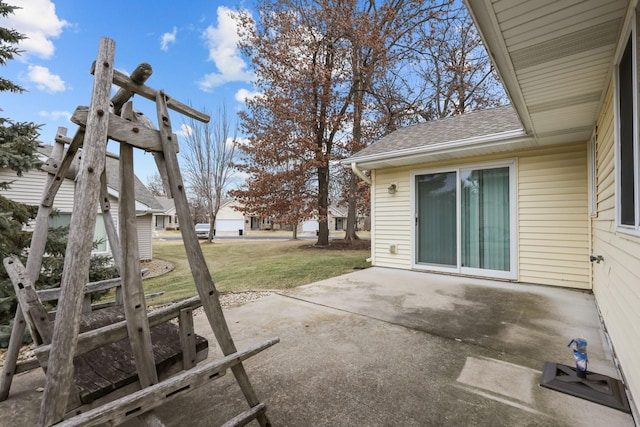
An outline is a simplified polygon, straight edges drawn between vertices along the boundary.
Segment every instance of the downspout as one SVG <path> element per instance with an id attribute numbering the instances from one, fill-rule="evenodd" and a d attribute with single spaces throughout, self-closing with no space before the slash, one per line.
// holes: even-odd
<path id="1" fill-rule="evenodd" d="M 373 184 L 372 183 L 371 179 L 364 174 L 362 170 L 360 170 L 355 162 L 351 162 L 351 168 L 354 174 L 357 176 L 369 185 Z"/>
<path id="2" fill-rule="evenodd" d="M 371 186 L 372 182 L 370 178 L 365 175 L 362 170 L 359 169 L 355 161 L 351 163 L 351 168 L 354 174 L 364 181 L 365 182 L 370 186 Z M 368 262 L 372 262 L 372 257 L 370 257 L 365 260 Z M 374 237 L 372 232 L 371 238 L 373 242 Z M 373 201 L 373 197 L 371 200 Z"/>

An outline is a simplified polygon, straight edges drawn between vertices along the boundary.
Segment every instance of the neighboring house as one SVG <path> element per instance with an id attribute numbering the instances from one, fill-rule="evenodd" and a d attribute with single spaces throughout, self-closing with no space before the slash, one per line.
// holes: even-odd
<path id="1" fill-rule="evenodd" d="M 152 246 L 153 214 L 162 211 L 162 207 L 140 180 L 136 177 L 135 189 L 136 199 L 136 222 L 137 226 L 140 256 L 141 260 L 152 260 Z M 14 171 L 6 169 L 0 169 L 0 181 L 6 181 L 11 182 L 10 189 L 1 191 L 2 195 L 14 201 L 39 206 L 42 199 L 43 190 L 46 183 L 47 173 L 37 170 L 24 173 L 22 177 L 17 177 Z M 69 225 L 73 209 L 75 184 L 74 180 L 65 178 L 56 196 L 53 207 L 60 213 L 50 219 L 50 226 L 62 226 Z M 106 160 L 107 182 L 112 214 L 118 228 L 119 163 L 116 157 L 108 153 Z M 110 254 L 105 227 L 98 207 L 94 241 L 101 242 L 93 252 L 97 254 Z M 51 151 L 52 146 L 44 146 L 39 149 L 45 160 Z"/>
<path id="2" fill-rule="evenodd" d="M 345 231 L 347 226 L 347 206 L 339 206 L 331 205 L 328 210 L 327 219 L 330 232 L 335 231 Z M 299 231 L 304 232 L 311 232 L 316 233 L 319 229 L 318 218 L 312 218 L 302 222 L 302 223 L 299 227 Z M 364 230 L 368 220 L 364 217 L 359 215 L 357 218 L 357 230 Z"/>
<path id="3" fill-rule="evenodd" d="M 156 196 L 155 198 L 162 207 L 163 211 L 153 215 L 153 222 L 155 230 L 175 230 L 179 229 L 179 224 L 176 212 L 174 200 L 163 196 Z"/>
<path id="4" fill-rule="evenodd" d="M 514 106 L 506 106 L 414 126 L 393 132 L 345 161 L 357 172 L 371 170 L 372 230 L 372 263 L 377 266 L 460 274 L 547 285 L 592 290 L 630 393 L 637 403 L 640 398 L 640 220 L 640 103 L 638 74 L 640 21 L 635 1 L 615 0 L 606 2 L 561 0 L 545 2 L 465 0 Z"/>
<path id="5" fill-rule="evenodd" d="M 237 209 L 240 205 L 239 201 L 233 200 L 223 202 L 216 216 L 215 229 L 216 235 L 243 235 L 251 225 L 250 218 Z"/>

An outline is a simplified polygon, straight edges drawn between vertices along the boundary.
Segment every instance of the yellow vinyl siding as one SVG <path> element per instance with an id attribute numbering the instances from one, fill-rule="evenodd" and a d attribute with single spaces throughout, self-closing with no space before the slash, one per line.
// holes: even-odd
<path id="1" fill-rule="evenodd" d="M 375 171 L 373 177 L 375 182 L 373 195 L 375 212 L 372 218 L 372 257 L 373 265 L 395 268 L 406 269 L 411 269 L 412 238 L 411 233 L 411 220 L 410 171 L 407 167 L 402 169 L 384 170 Z M 388 194 L 388 187 L 392 184 L 396 184 L 398 190 L 393 194 Z M 396 246 L 396 254 L 390 252 L 391 244 Z"/>
<path id="2" fill-rule="evenodd" d="M 592 236 L 593 254 L 603 256 L 604 262 L 592 264 L 593 288 L 599 308 L 607 328 L 613 347 L 618 358 L 628 387 L 635 399 L 640 398 L 640 319 L 640 238 L 616 232 L 616 201 L 615 162 L 615 126 L 613 85 L 610 85 L 597 125 L 596 152 L 596 214 L 592 219 Z"/>
<path id="3" fill-rule="evenodd" d="M 589 221 L 587 183 L 587 143 L 579 143 L 561 147 L 533 150 L 509 155 L 487 156 L 455 162 L 422 164 L 410 167 L 376 170 L 373 175 L 374 185 L 372 220 L 372 257 L 374 265 L 378 266 L 408 269 L 412 268 L 413 246 L 414 239 L 411 235 L 411 172 L 415 170 L 453 166 L 498 160 L 517 159 L 517 170 L 518 281 L 577 288 L 589 288 Z M 398 186 L 398 191 L 392 195 L 386 190 L 392 182 Z M 389 246 L 397 244 L 397 254 L 389 254 Z"/>
<path id="4" fill-rule="evenodd" d="M 543 150 L 529 155 L 520 155 L 518 163 L 518 188 L 519 254 L 519 281 L 576 288 L 589 288 L 588 206 L 587 177 L 587 143 Z"/>

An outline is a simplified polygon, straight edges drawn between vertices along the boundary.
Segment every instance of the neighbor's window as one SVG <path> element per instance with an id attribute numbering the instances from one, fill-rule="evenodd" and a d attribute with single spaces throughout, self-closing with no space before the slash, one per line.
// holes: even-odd
<path id="1" fill-rule="evenodd" d="M 617 165 L 617 220 L 620 230 L 637 233 L 640 229 L 640 219 L 638 201 L 638 184 L 639 180 L 638 163 L 638 104 L 638 98 L 635 94 L 634 88 L 638 83 L 637 71 L 634 65 L 638 61 L 634 40 L 635 34 L 628 38 L 618 65 L 617 85 L 618 105 L 618 121 L 619 127 L 617 152 L 618 156 Z"/>
<path id="2" fill-rule="evenodd" d="M 92 250 L 92 254 L 107 252 L 107 237 L 106 230 L 102 216 L 102 214 L 97 214 L 96 222 L 93 239 L 95 246 Z M 49 227 L 52 228 L 69 226 L 71 221 L 71 214 L 65 213 L 59 213 L 49 217 Z"/>

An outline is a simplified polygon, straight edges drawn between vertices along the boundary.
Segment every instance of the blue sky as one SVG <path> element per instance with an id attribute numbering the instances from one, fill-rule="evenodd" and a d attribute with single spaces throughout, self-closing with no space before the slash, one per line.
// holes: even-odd
<path id="1" fill-rule="evenodd" d="M 18 121 L 31 121 L 42 125 L 40 140 L 50 145 L 59 126 L 66 127 L 71 137 L 78 127 L 67 119 L 78 105 L 89 105 L 92 85 L 90 67 L 97 54 L 100 37 L 109 37 L 116 42 L 115 66 L 119 70 L 130 74 L 140 62 L 149 62 L 153 68 L 153 74 L 147 83 L 151 87 L 165 90 L 167 94 L 198 109 L 213 111 L 225 102 L 230 112 L 243 108 L 245 97 L 253 95 L 249 64 L 236 49 L 236 28 L 228 13 L 241 7 L 238 3 L 197 0 L 182 2 L 171 0 L 113 0 L 106 2 L 79 0 L 6 0 L 10 4 L 24 8 L 5 19 L 0 19 L 0 26 L 15 29 L 30 38 L 19 45 L 25 53 L 0 69 L 1 75 L 29 90 L 22 94 L 0 93 L 0 115 Z M 156 171 L 152 156 L 136 149 L 136 173 L 143 182 Z M 133 105 L 156 122 L 154 103 L 137 96 Z M 186 118 L 173 112 L 171 118 L 174 131 L 178 131 Z M 111 143 L 108 149 L 117 152 L 117 144 Z"/>

